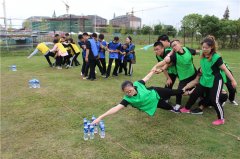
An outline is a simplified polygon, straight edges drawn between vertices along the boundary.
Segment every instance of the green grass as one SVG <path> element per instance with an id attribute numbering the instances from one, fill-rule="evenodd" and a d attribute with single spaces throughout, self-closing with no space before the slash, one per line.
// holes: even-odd
<path id="1" fill-rule="evenodd" d="M 210 159 L 223 158 L 236 159 L 240 158 L 240 142 L 233 136 L 228 134 L 240 136 L 240 107 L 235 107 L 227 103 L 224 108 L 225 112 L 226 124 L 218 127 L 215 129 L 211 126 L 211 122 L 216 118 L 216 113 L 212 108 L 205 111 L 203 116 L 198 116 L 182 114 L 176 114 L 160 109 L 158 109 L 154 117 L 150 117 L 146 114 L 131 107 L 128 107 L 116 114 L 105 118 L 106 132 L 106 139 L 100 139 L 99 135 L 93 141 L 84 141 L 82 123 L 84 117 L 90 118 L 93 114 L 96 116 L 100 115 L 113 106 L 119 103 L 123 95 L 120 89 L 120 84 L 125 80 L 130 80 L 134 81 L 143 78 L 156 62 L 156 60 L 151 49 L 145 52 L 143 51 L 137 51 L 137 63 L 134 67 L 134 77 L 126 77 L 121 75 L 117 78 L 104 79 L 97 74 L 97 81 L 92 82 L 84 80 L 80 78 L 80 67 L 76 67 L 68 70 L 64 69 L 60 70 L 49 68 L 46 61 L 43 56 L 35 56 L 29 60 L 24 56 L 7 56 L 1 57 L 1 154 L 4 159 L 16 158 L 27 159 L 31 158 L 35 159 L 82 158 L 118 159 L 127 158 L 164 158 L 168 159 L 173 158 L 187 158 L 191 159 L 202 158 Z M 239 66 L 240 54 L 239 50 L 220 50 L 224 59 L 230 66 L 238 83 L 240 84 Z M 153 76 L 147 85 L 163 86 L 165 81 L 163 74 Z M 28 89 L 28 80 L 34 77 L 38 78 L 41 83 L 41 89 Z M 8 67 L 13 64 L 17 65 L 17 72 L 10 71 Z M 199 57 L 194 58 L 196 66 L 199 66 Z M 184 97 L 183 104 L 186 103 L 187 97 Z M 171 102 L 174 103 L 175 99 L 171 97 Z M 239 92 L 236 97 L 239 98 Z"/>

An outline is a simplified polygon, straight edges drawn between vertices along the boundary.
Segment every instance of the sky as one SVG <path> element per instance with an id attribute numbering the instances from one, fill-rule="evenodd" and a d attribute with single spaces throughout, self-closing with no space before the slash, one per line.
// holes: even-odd
<path id="1" fill-rule="evenodd" d="M 183 17 L 189 14 L 193 13 L 197 13 L 203 15 L 214 15 L 218 17 L 218 18 L 222 18 L 227 6 L 230 11 L 230 18 L 228 19 L 236 20 L 240 18 L 240 0 L 118 0 L 83 0 L 40 0 L 5 0 L 6 8 L 6 17 L 12 21 L 12 25 L 19 29 L 23 20 L 29 17 L 34 16 L 47 16 L 51 17 L 55 9 L 55 11 L 57 16 L 61 15 L 66 14 L 66 8 L 64 2 L 66 2 L 70 7 L 69 14 L 82 15 L 97 15 L 102 17 L 108 20 L 112 19 L 115 12 L 116 16 L 124 15 L 128 12 L 135 11 L 134 15 L 142 19 L 142 24 L 152 26 L 159 23 L 168 25 L 172 25 L 178 29 L 181 25 L 181 21 Z M 3 5 L 3 0 L 1 0 L 0 18 L 0 25 L 4 25 L 3 16 L 4 18 Z M 8 19 L 8 26 L 10 22 Z"/>

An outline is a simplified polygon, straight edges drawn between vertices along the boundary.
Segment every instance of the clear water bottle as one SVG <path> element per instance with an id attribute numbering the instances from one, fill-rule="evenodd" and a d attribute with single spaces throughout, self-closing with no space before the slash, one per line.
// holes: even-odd
<path id="1" fill-rule="evenodd" d="M 16 66 L 17 65 L 12 65 L 11 68 L 12 71 L 17 71 Z"/>
<path id="2" fill-rule="evenodd" d="M 32 79 L 32 88 L 37 88 L 37 85 L 36 80 L 38 79 Z"/>
<path id="3" fill-rule="evenodd" d="M 33 80 L 32 79 L 28 81 L 29 88 L 33 88 Z"/>
<path id="4" fill-rule="evenodd" d="M 83 124 L 85 126 L 87 126 L 87 122 L 88 122 L 86 117 L 85 119 L 84 117 Z"/>
<path id="5" fill-rule="evenodd" d="M 94 124 L 94 133 L 97 134 L 98 133 L 98 129 L 97 124 Z M 96 121 L 96 118 L 93 114 L 92 119 L 92 123 L 95 119 Z"/>
<path id="6" fill-rule="evenodd" d="M 104 122 L 100 122 L 99 126 L 100 130 L 100 133 L 99 134 L 101 138 L 105 138 L 105 127 Z"/>
<path id="7" fill-rule="evenodd" d="M 36 87 L 36 88 L 40 88 L 40 81 L 36 79 L 35 81 Z"/>
<path id="8" fill-rule="evenodd" d="M 90 125 L 90 139 L 94 139 L 94 125 Z"/>
<path id="9" fill-rule="evenodd" d="M 90 137 L 90 121 L 88 121 L 87 123 L 88 131 L 89 129 L 88 134 Z"/>
<path id="10" fill-rule="evenodd" d="M 84 128 L 84 140 L 88 140 L 88 134 L 89 130 L 87 125 L 85 125 Z"/>

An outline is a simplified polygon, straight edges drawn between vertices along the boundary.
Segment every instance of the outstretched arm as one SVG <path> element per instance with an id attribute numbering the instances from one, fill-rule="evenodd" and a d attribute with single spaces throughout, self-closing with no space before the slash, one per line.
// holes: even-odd
<path id="1" fill-rule="evenodd" d="M 124 105 L 120 104 L 118 104 L 118 105 L 108 110 L 108 111 L 101 115 L 91 123 L 92 125 L 100 122 L 100 120 L 101 120 L 105 117 L 109 115 L 117 113 L 117 112 L 125 107 Z"/>
<path id="2" fill-rule="evenodd" d="M 29 59 L 30 58 L 34 55 L 38 53 L 39 50 L 36 48 L 27 58 Z"/>
<path id="3" fill-rule="evenodd" d="M 142 80 L 146 83 L 152 76 L 154 73 L 155 72 L 151 70 Z"/>
<path id="4" fill-rule="evenodd" d="M 222 64 L 220 67 L 220 69 L 222 69 L 230 80 L 233 87 L 234 88 L 236 88 L 237 84 L 236 80 L 234 78 L 230 72 L 227 68 L 225 64 Z"/>

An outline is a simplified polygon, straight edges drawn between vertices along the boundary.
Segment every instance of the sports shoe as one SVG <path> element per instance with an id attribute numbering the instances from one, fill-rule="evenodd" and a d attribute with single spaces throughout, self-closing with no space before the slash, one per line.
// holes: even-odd
<path id="1" fill-rule="evenodd" d="M 187 109 L 184 107 L 180 109 L 180 112 L 183 113 L 190 113 L 190 109 Z"/>
<path id="2" fill-rule="evenodd" d="M 172 111 L 170 112 L 177 113 L 182 113 L 178 110 L 173 109 L 169 111 Z"/>
<path id="3" fill-rule="evenodd" d="M 58 66 L 57 69 L 62 69 L 62 67 Z"/>
<path id="4" fill-rule="evenodd" d="M 216 125 L 220 125 L 224 124 L 225 120 L 224 122 L 224 119 L 220 119 L 213 121 L 212 124 L 218 126 Z"/>
<path id="5" fill-rule="evenodd" d="M 224 106 L 226 103 L 227 102 L 223 102 L 222 105 L 223 108 Z"/>
<path id="6" fill-rule="evenodd" d="M 238 103 L 234 100 L 232 101 L 230 101 L 230 103 L 236 106 L 238 106 Z"/>
<path id="7" fill-rule="evenodd" d="M 203 113 L 202 109 L 198 108 L 197 108 L 193 110 L 192 109 L 191 114 L 199 115 L 202 115 Z"/>
<path id="8" fill-rule="evenodd" d="M 175 107 L 174 105 L 174 109 L 176 110 L 180 110 L 178 109 L 182 106 L 178 104 L 177 103 Z"/>

